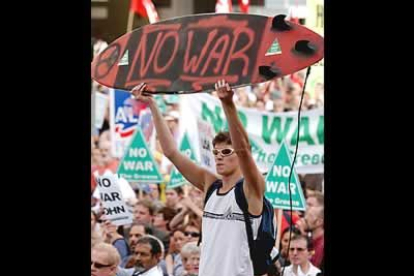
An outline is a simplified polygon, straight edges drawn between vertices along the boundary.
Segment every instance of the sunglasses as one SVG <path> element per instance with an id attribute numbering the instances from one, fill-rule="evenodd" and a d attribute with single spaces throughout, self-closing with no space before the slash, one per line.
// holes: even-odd
<path id="1" fill-rule="evenodd" d="M 194 232 L 184 232 L 185 236 L 198 237 L 200 236 L 200 233 Z"/>
<path id="2" fill-rule="evenodd" d="M 295 250 L 299 251 L 297 252 L 302 252 L 306 250 L 306 248 L 289 248 L 289 251 L 292 252 Z"/>
<path id="3" fill-rule="evenodd" d="M 225 148 L 223 149 L 213 149 L 212 151 L 213 155 L 217 156 L 219 153 L 223 156 L 228 156 L 234 153 L 234 149 L 230 148 Z"/>
<path id="4" fill-rule="evenodd" d="M 91 266 L 95 265 L 94 266 L 94 267 L 99 269 L 104 268 L 106 268 L 112 266 L 112 264 L 108 265 L 106 265 L 99 263 L 91 261 Z"/>

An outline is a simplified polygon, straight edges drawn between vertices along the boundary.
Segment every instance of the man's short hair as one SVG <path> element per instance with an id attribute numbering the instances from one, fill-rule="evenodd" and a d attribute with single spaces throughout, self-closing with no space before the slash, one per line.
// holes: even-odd
<path id="1" fill-rule="evenodd" d="M 322 191 L 322 188 L 323 174 L 306 174 L 303 178 L 304 182 L 306 183 L 305 188 L 314 191 Z"/>
<path id="2" fill-rule="evenodd" d="M 155 207 L 153 203 L 149 200 L 148 199 L 144 199 L 139 201 L 138 201 L 135 206 L 136 206 L 140 205 L 145 207 L 149 210 L 149 214 L 152 216 L 153 216 L 155 211 Z"/>
<path id="3" fill-rule="evenodd" d="M 163 207 L 157 212 L 161 214 L 162 214 L 165 221 L 170 221 L 174 218 L 177 213 L 178 212 L 174 209 L 169 207 Z"/>
<path id="4" fill-rule="evenodd" d="M 291 235 L 292 237 L 296 235 L 301 235 L 301 234 L 300 230 L 296 227 L 295 226 L 289 227 L 290 226 L 286 227 L 285 227 L 282 232 L 281 235 L 282 236 L 287 232 L 291 231 L 292 233 Z"/>
<path id="5" fill-rule="evenodd" d="M 183 195 L 184 193 L 184 189 L 183 191 L 182 187 L 177 187 L 173 188 L 167 188 L 167 190 L 173 190 L 179 195 Z"/>
<path id="6" fill-rule="evenodd" d="M 164 250 L 162 242 L 157 238 L 151 235 L 146 235 L 138 239 L 137 244 L 149 244 L 151 248 L 151 251 L 150 251 L 152 255 L 161 254 L 165 251 Z"/>
<path id="7" fill-rule="evenodd" d="M 213 147 L 217 144 L 220 143 L 224 143 L 230 145 L 232 145 L 232 142 L 230 134 L 228 131 L 221 131 L 216 134 L 212 141 Z M 247 141 L 249 150 L 251 151 L 251 148 L 250 141 Z"/>
<path id="8" fill-rule="evenodd" d="M 228 131 L 220 131 L 222 132 L 218 132 L 212 141 L 213 146 L 214 146 L 219 143 L 223 143 L 227 144 L 232 145 L 232 142 L 230 134 Z"/>
<path id="9" fill-rule="evenodd" d="M 117 267 L 120 263 L 121 259 L 118 251 L 113 245 L 106 243 L 101 242 L 97 244 L 92 248 L 92 251 L 96 250 L 94 251 L 106 252 L 108 256 L 108 262 L 112 265 L 116 265 Z"/>
<path id="10" fill-rule="evenodd" d="M 313 245 L 312 241 L 308 236 L 302 235 L 294 235 L 293 237 L 292 235 L 291 241 L 302 240 L 306 241 L 308 252 L 309 251 L 313 250 Z"/>
<path id="11" fill-rule="evenodd" d="M 322 194 L 322 193 L 318 191 L 314 191 L 314 193 L 313 194 L 308 196 L 308 198 L 312 197 L 316 197 L 315 198 L 318 204 L 318 208 L 319 206 L 324 207 L 324 194 Z"/>

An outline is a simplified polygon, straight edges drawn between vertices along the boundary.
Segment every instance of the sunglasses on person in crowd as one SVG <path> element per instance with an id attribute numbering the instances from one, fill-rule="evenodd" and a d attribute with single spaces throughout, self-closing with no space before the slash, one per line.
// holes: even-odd
<path id="1" fill-rule="evenodd" d="M 217 156 L 219 153 L 223 156 L 228 156 L 234 153 L 234 149 L 230 148 L 225 148 L 223 149 L 213 149 L 212 151 L 213 155 Z"/>
<path id="2" fill-rule="evenodd" d="M 198 237 L 200 236 L 200 233 L 196 232 L 186 232 L 188 231 L 184 232 L 185 236 Z"/>
<path id="3" fill-rule="evenodd" d="M 289 251 L 294 252 L 292 251 L 297 250 L 298 252 L 302 252 L 306 250 L 306 248 L 289 248 Z"/>
<path id="4" fill-rule="evenodd" d="M 94 266 L 94 267 L 100 269 L 100 268 L 104 268 L 112 266 L 112 264 L 107 265 L 96 262 L 91 261 L 91 266 L 95 265 Z"/>

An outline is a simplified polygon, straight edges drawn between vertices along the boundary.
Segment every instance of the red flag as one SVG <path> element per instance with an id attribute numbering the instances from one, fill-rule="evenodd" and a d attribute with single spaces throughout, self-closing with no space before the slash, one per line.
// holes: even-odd
<path id="1" fill-rule="evenodd" d="M 299 24 L 299 18 L 295 17 L 291 17 L 289 20 L 294 23 Z"/>
<path id="2" fill-rule="evenodd" d="M 159 17 L 151 0 L 131 0 L 131 2 L 130 9 L 134 12 L 143 17 L 147 17 L 148 18 L 150 23 L 154 23 L 159 21 Z"/>
<path id="3" fill-rule="evenodd" d="M 230 13 L 232 10 L 232 5 L 231 0 L 217 0 L 215 8 L 215 12 L 218 13 Z"/>
<path id="4" fill-rule="evenodd" d="M 130 9 L 139 15 L 143 17 L 147 17 L 147 15 L 146 11 L 142 2 L 142 0 L 131 0 L 130 5 Z"/>
<path id="5" fill-rule="evenodd" d="M 246 13 L 248 13 L 249 7 L 249 0 L 239 0 L 239 5 L 241 12 Z"/>
<path id="6" fill-rule="evenodd" d="M 300 7 L 296 3 L 296 6 L 292 6 L 289 8 L 288 17 L 287 15 L 286 19 L 294 23 L 299 24 L 300 14 L 301 16 L 301 11 L 302 11 Z"/>

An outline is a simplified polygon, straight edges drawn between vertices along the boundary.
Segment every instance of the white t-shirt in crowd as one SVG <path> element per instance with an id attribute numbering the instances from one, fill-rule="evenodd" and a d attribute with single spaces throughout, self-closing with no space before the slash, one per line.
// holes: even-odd
<path id="1" fill-rule="evenodd" d="M 310 267 L 307 273 L 302 272 L 302 271 L 300 266 L 298 266 L 297 273 L 296 275 L 293 271 L 293 265 L 291 265 L 285 268 L 284 275 L 285 276 L 316 276 L 317 273 L 321 272 L 321 270 L 314 266 L 309 262 Z"/>

